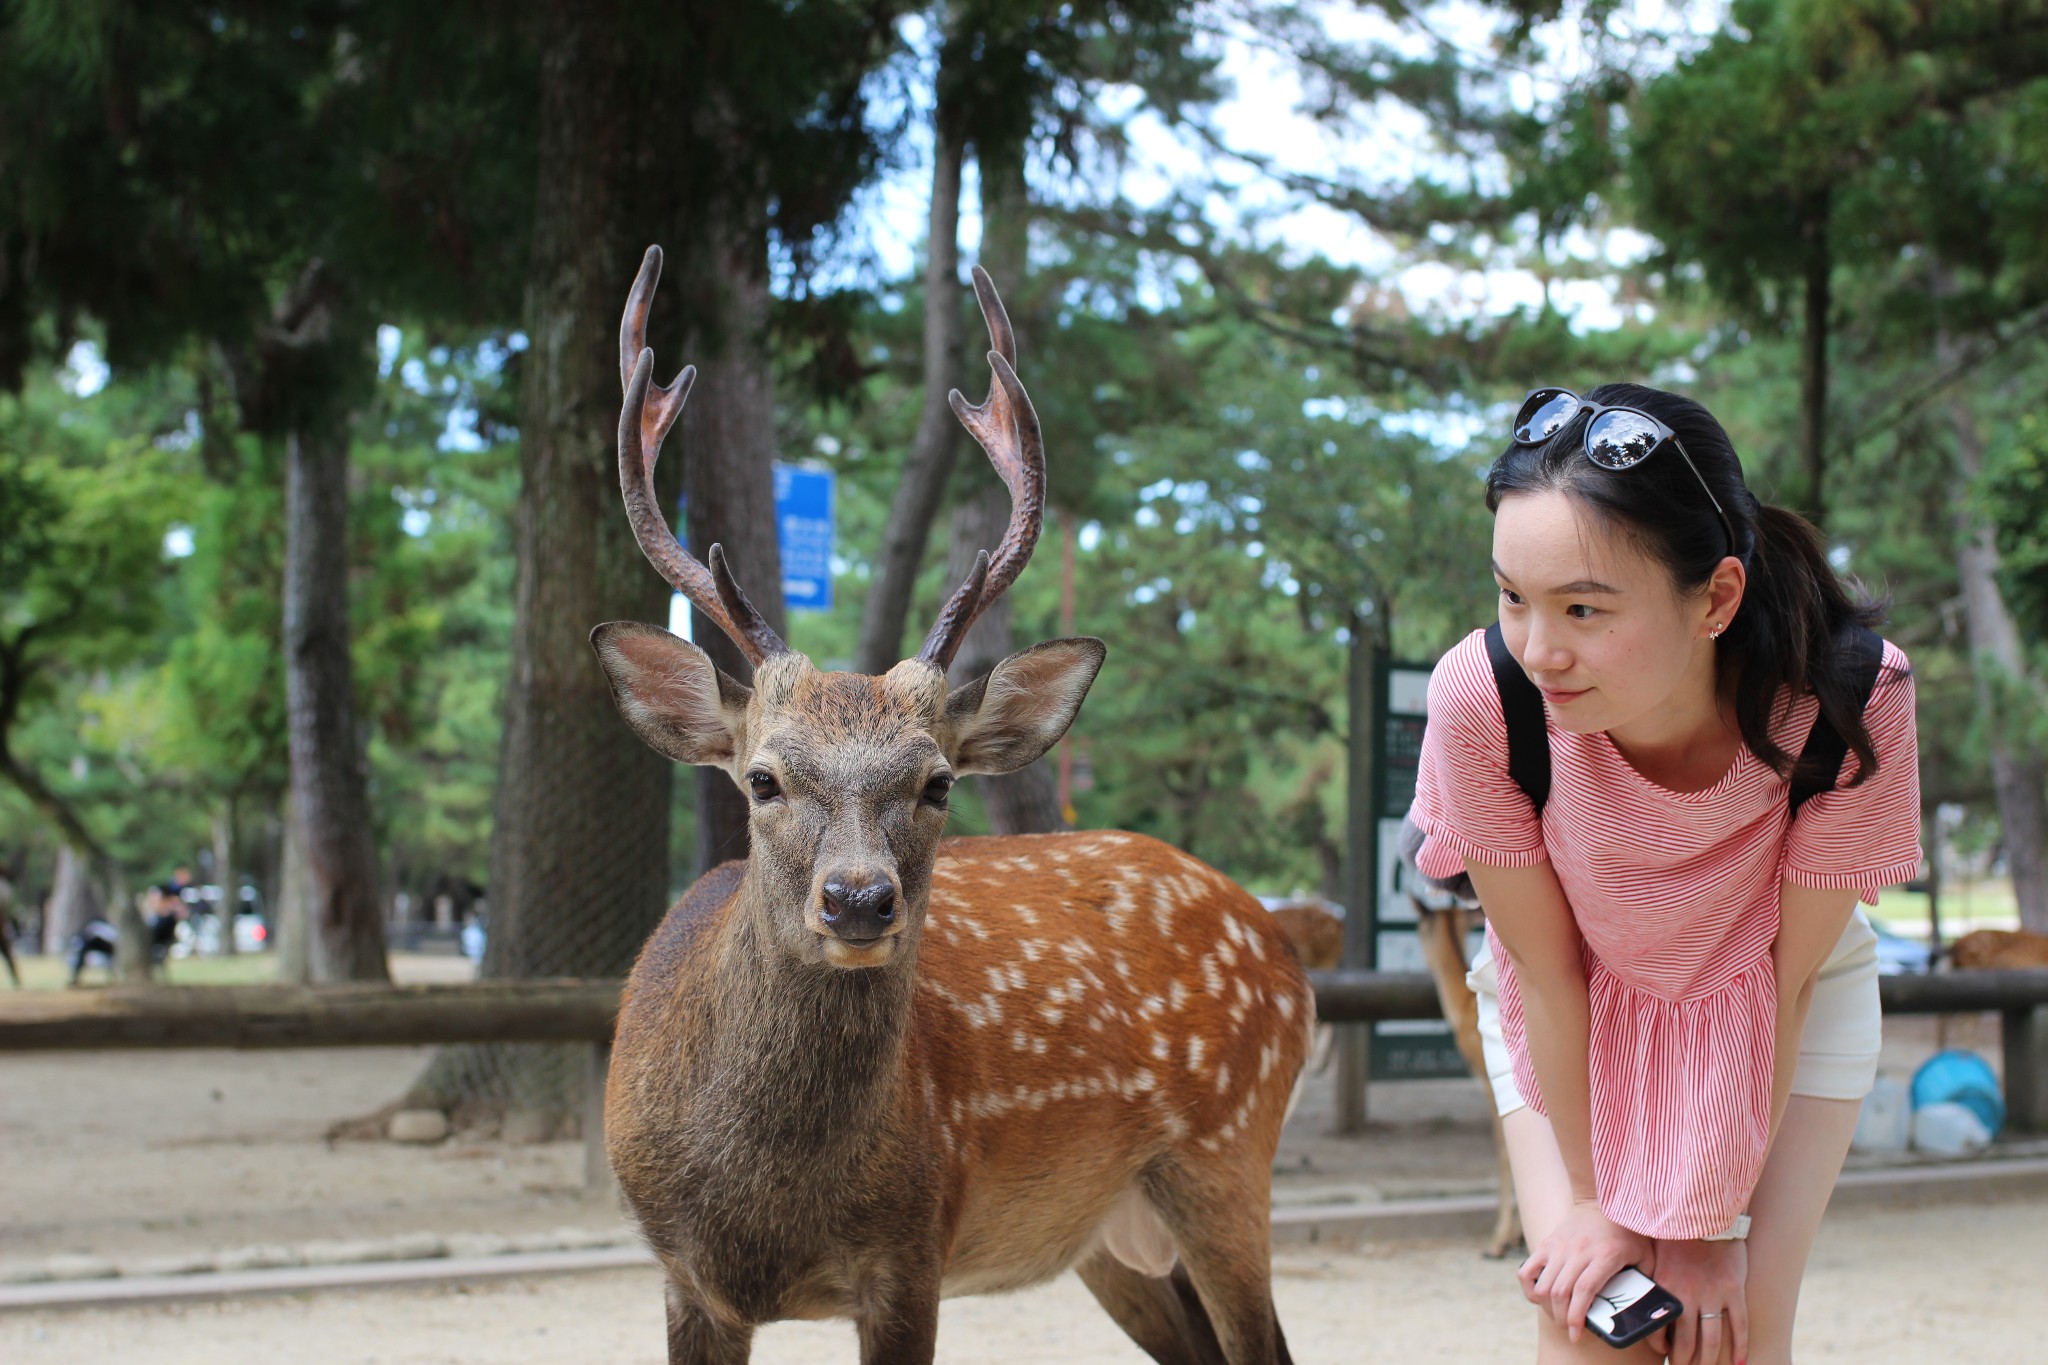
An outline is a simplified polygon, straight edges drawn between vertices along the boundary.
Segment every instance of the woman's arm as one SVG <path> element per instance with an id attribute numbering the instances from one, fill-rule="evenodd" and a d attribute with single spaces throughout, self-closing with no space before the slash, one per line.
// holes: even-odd
<path id="1" fill-rule="evenodd" d="M 1781 885 L 1780 921 L 1773 949 L 1777 994 L 1777 1010 L 1771 1094 L 1769 1134 L 1774 1139 L 1788 1103 L 1791 1083 L 1798 1064 L 1801 1039 L 1817 976 L 1845 930 L 1860 893 L 1852 889 L 1813 889 L 1786 882 Z"/>
<path id="2" fill-rule="evenodd" d="M 1508 953 L 1522 1000 L 1525 1039 L 1570 1188 L 1571 1205 L 1564 1217 L 1538 1240 L 1532 1236 L 1532 1254 L 1517 1273 L 1526 1297 L 1546 1310 L 1574 1344 L 1583 1332 L 1585 1314 L 1596 1293 L 1622 1266 L 1651 1264 L 1653 1246 L 1649 1238 L 1611 1222 L 1598 1206 L 1591 1142 L 1589 1054 L 1590 1010 L 1578 929 L 1556 875 L 1548 862 L 1522 869 L 1499 868 L 1467 861 L 1469 872 L 1495 933 Z"/>
<path id="3" fill-rule="evenodd" d="M 1488 920 L 1509 955 L 1522 997 L 1526 1042 L 1576 1202 L 1592 1202 L 1596 1195 L 1591 1143 L 1588 994 L 1581 953 L 1581 938 L 1566 897 L 1550 863 L 1523 868 L 1492 867 L 1468 862 L 1468 870 Z"/>

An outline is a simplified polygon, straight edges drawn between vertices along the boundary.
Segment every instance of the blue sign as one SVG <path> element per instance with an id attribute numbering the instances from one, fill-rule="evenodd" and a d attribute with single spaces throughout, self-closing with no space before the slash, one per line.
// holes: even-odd
<path id="1" fill-rule="evenodd" d="M 774 467 L 775 502 L 785 603 L 788 610 L 827 611 L 832 605 L 835 475 L 831 472 L 778 463 Z"/>
<path id="2" fill-rule="evenodd" d="M 774 496 L 785 605 L 788 610 L 829 611 L 833 604 L 831 561 L 834 541 L 835 476 L 832 472 L 775 462 L 774 468 Z M 686 513 L 678 520 L 687 525 L 686 498 L 677 503 Z M 685 610 L 678 619 L 688 621 Z M 686 543 L 686 537 L 679 532 L 678 539 Z M 688 639 L 688 630 L 677 631 Z"/>

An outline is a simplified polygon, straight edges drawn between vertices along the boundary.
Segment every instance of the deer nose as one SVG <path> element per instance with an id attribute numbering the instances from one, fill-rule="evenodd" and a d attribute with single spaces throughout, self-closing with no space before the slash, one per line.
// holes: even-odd
<path id="1" fill-rule="evenodd" d="M 896 917 L 896 894 L 893 885 L 886 879 L 856 883 L 835 878 L 827 881 L 822 888 L 822 918 L 838 938 L 850 941 L 868 941 L 881 937 Z"/>

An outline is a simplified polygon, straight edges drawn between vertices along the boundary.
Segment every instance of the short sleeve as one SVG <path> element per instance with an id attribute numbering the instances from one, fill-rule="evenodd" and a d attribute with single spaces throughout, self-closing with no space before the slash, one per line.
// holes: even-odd
<path id="1" fill-rule="evenodd" d="M 1474 632 L 1445 655 L 1432 674 L 1427 698 L 1428 716 L 1419 763 L 1416 794 L 1409 816 L 1427 837 L 1415 860 L 1418 870 L 1431 877 L 1452 877 L 1464 871 L 1467 860 L 1486 866 L 1519 867 L 1538 865 L 1547 859 L 1541 827 L 1531 802 L 1509 775 L 1506 725 L 1482 630 Z"/>
<path id="2" fill-rule="evenodd" d="M 1920 862 L 1920 806 L 1914 681 L 1904 652 L 1887 642 L 1878 680 L 1863 716 L 1877 757 L 1876 772 L 1866 781 L 1849 786 L 1861 766 L 1853 753 L 1845 761 L 1835 789 L 1813 797 L 1801 807 L 1788 833 L 1784 877 L 1796 885 L 1818 889 L 1857 889 L 1866 903 L 1876 905 L 1879 889 L 1912 880 Z"/>

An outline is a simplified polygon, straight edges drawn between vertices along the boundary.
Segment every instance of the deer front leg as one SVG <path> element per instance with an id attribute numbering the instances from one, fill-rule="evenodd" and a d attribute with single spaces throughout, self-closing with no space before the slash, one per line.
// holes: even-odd
<path id="1" fill-rule="evenodd" d="M 672 1281 L 666 1287 L 668 1365 L 746 1365 L 750 1355 L 752 1327 L 735 1327 L 717 1322 Z"/>
<path id="2" fill-rule="evenodd" d="M 863 1298 L 874 1305 L 858 1314 L 857 1323 L 862 1365 L 930 1365 L 934 1358 L 939 1309 L 939 1275 L 935 1262 L 870 1285 Z"/>

